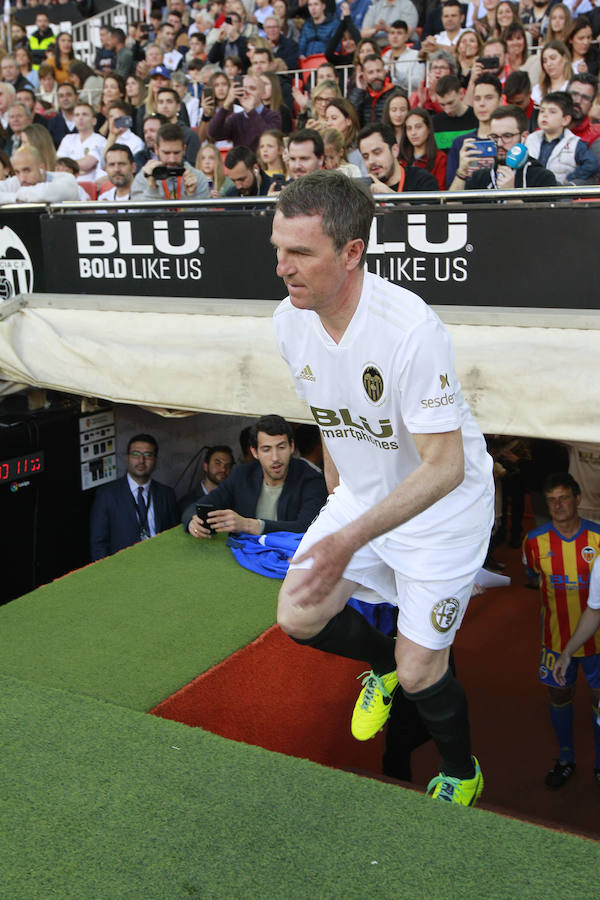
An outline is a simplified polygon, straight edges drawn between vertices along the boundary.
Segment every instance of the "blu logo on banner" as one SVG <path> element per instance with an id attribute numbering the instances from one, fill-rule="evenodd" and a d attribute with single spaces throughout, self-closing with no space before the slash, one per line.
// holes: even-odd
<path id="1" fill-rule="evenodd" d="M 389 280 L 401 284 L 434 280 L 441 282 L 449 281 L 466 282 L 468 274 L 466 257 L 454 255 L 463 250 L 472 250 L 467 241 L 467 212 L 446 212 L 445 233 L 441 240 L 430 240 L 428 222 L 431 213 L 406 213 L 406 240 L 378 240 L 378 228 L 382 228 L 386 237 L 388 232 L 393 230 L 401 218 L 396 214 L 393 218 L 377 217 L 373 220 L 367 253 L 371 256 L 377 275 L 386 272 Z"/>
<path id="2" fill-rule="evenodd" d="M 200 279 L 202 275 L 200 255 L 205 252 L 200 241 L 200 223 L 196 220 L 183 220 L 183 240 L 176 241 L 169 230 L 174 221 L 156 220 L 150 223 L 146 220 L 132 220 L 112 222 L 95 220 L 76 223 L 77 246 L 79 257 L 79 275 L 83 278 L 181 279 Z M 143 228 L 144 237 L 133 235 L 133 224 Z"/>
<path id="3" fill-rule="evenodd" d="M 0 229 L 0 300 L 6 300 L 20 293 L 31 293 L 33 289 L 34 272 L 32 262 L 26 247 L 16 233 L 9 226 L 5 226 Z"/>

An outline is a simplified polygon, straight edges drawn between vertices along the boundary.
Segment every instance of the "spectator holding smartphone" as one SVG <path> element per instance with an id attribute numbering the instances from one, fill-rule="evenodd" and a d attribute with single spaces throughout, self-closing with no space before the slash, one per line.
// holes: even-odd
<path id="1" fill-rule="evenodd" d="M 232 472 L 219 486 L 188 506 L 181 517 L 184 528 L 195 539 L 209 538 L 212 532 L 242 532 L 258 535 L 275 531 L 304 532 L 327 499 L 327 490 L 323 475 L 307 462 L 294 457 L 293 431 L 289 423 L 279 415 L 265 415 L 257 421 L 251 432 L 251 451 L 254 461 L 234 468 Z M 201 520 L 196 511 L 197 503 L 211 505 L 215 508 Z"/>
<path id="2" fill-rule="evenodd" d="M 525 157 L 524 164 L 515 169 L 506 165 L 507 153 L 517 144 L 525 144 L 528 134 L 528 121 L 525 112 L 517 106 L 504 105 L 497 108 L 491 113 L 489 140 L 496 144 L 497 152 L 496 161 L 492 167 L 471 169 L 472 164 L 480 156 L 480 152 L 474 145 L 474 139 L 466 139 L 460 152 L 458 170 L 450 187 L 450 191 L 463 190 L 484 190 L 488 189 L 507 190 L 525 187 L 556 187 L 556 177 L 535 159 Z"/>

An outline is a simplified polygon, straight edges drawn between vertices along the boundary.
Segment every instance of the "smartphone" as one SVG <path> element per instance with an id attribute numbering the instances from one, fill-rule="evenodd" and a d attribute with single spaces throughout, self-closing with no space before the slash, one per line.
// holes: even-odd
<path id="1" fill-rule="evenodd" d="M 200 520 L 201 524 L 208 529 L 213 533 L 215 533 L 214 528 L 208 523 L 207 516 L 209 512 L 215 509 L 214 505 L 210 504 L 196 504 L 196 514 Z"/>
<path id="2" fill-rule="evenodd" d="M 477 150 L 479 156 L 484 158 L 497 156 L 497 148 L 494 141 L 486 140 L 474 140 L 472 147 Z"/>
<path id="3" fill-rule="evenodd" d="M 481 67 L 485 69 L 498 69 L 500 65 L 500 59 L 497 57 L 482 57 L 477 60 L 478 63 L 480 63 Z"/>
<path id="4" fill-rule="evenodd" d="M 118 128 L 131 129 L 133 125 L 133 120 L 131 116 L 125 115 L 116 118 L 114 122 L 115 127 Z"/>
<path id="5" fill-rule="evenodd" d="M 234 76 L 233 81 L 235 86 L 238 87 L 243 87 L 243 76 L 239 74 Z"/>
<path id="6" fill-rule="evenodd" d="M 211 87 L 207 86 L 205 86 L 203 92 L 203 97 L 209 100 L 213 100 L 213 91 Z"/>
<path id="7" fill-rule="evenodd" d="M 276 184 L 281 190 L 286 180 L 286 176 L 282 173 L 277 173 L 272 176 L 272 180 L 274 184 Z"/>
<path id="8" fill-rule="evenodd" d="M 232 23 L 232 19 L 231 16 L 226 16 L 225 19 L 225 23 L 229 25 L 233 24 Z"/>
<path id="9" fill-rule="evenodd" d="M 478 157 L 470 160 L 468 167 L 469 174 L 484 168 L 490 169 L 494 164 L 497 154 L 497 148 L 494 141 L 486 140 L 475 140 L 471 146 L 478 151 Z"/>

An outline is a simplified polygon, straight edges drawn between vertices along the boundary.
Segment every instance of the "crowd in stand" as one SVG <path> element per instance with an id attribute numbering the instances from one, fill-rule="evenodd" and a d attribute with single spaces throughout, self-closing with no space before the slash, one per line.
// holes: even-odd
<path id="1" fill-rule="evenodd" d="M 54 30 L 45 11 L 38 11 L 33 32 L 12 21 L 10 46 L 0 60 L 0 198 L 4 200 L 167 199 L 274 194 L 289 180 L 322 167 L 365 179 L 374 193 L 597 184 L 600 176 L 600 111 L 598 87 L 600 12 L 587 0 L 554 3 L 550 0 L 487 0 L 430 2 L 406 0 L 299 0 L 297 6 L 290 0 L 168 0 L 167 7 L 153 7 L 148 22 L 133 23 L 127 30 L 103 26 L 93 60 L 76 58 L 71 33 Z"/>

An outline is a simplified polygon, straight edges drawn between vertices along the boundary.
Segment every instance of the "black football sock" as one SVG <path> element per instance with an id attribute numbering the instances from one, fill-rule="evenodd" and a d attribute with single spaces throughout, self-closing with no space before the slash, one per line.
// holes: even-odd
<path id="1" fill-rule="evenodd" d="M 444 676 L 436 683 L 421 691 L 412 693 L 404 692 L 406 697 L 414 702 L 423 721 L 435 743 L 442 758 L 442 770 L 446 775 L 462 779 L 474 778 L 475 770 L 471 754 L 468 706 L 465 692 L 449 668 Z"/>
<path id="2" fill-rule="evenodd" d="M 319 650 L 355 660 L 368 661 L 375 674 L 382 675 L 395 670 L 396 666 L 394 653 L 395 645 L 394 638 L 384 634 L 375 628 L 354 608 L 347 605 L 342 611 L 332 618 L 318 634 L 308 639 L 293 638 L 297 643 L 309 646 Z"/>

